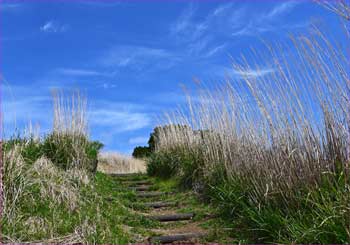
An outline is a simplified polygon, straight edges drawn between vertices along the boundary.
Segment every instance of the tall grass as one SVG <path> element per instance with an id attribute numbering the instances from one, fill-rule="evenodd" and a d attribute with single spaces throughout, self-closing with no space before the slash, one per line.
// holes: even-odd
<path id="1" fill-rule="evenodd" d="M 54 117 L 53 120 L 53 132 L 64 135 L 68 134 L 75 135 L 88 135 L 87 108 L 87 99 L 79 90 L 74 92 L 69 96 L 58 90 L 53 90 L 52 92 Z"/>
<path id="2" fill-rule="evenodd" d="M 88 135 L 87 110 L 87 99 L 78 91 L 72 93 L 71 98 L 59 91 L 53 91 L 53 109 L 54 113 L 52 133 L 47 136 L 44 141 L 43 146 L 44 151 L 47 157 L 64 169 L 76 168 L 81 169 L 87 169 L 90 171 L 95 172 L 97 168 L 97 154 L 102 145 L 96 142 L 90 142 Z"/>
<path id="3" fill-rule="evenodd" d="M 54 123 L 52 132 L 41 138 L 32 135 L 29 130 L 26 136 L 13 138 L 2 142 L 2 164 L 3 168 L 2 183 L 2 208 L 1 230 L 2 242 L 60 242 L 65 243 L 92 242 L 91 237 L 96 236 L 96 227 L 86 214 L 82 214 L 88 203 L 96 203 L 89 208 L 94 209 L 94 215 L 98 218 L 98 197 L 92 193 L 93 185 L 90 183 L 97 164 L 97 155 L 101 145 L 96 142 L 90 142 L 87 132 L 86 107 L 86 99 L 78 93 L 74 93 L 70 100 L 55 92 L 53 96 Z M 91 193 L 88 198 L 84 192 L 88 189 Z"/>
<path id="4" fill-rule="evenodd" d="M 308 35 L 292 36 L 289 42 L 271 45 L 264 43 L 265 50 L 251 50 L 251 56 L 234 59 L 233 72 L 242 79 L 231 79 L 224 84 L 213 88 L 201 88 L 195 97 L 188 96 L 188 106 L 166 116 L 165 122 L 168 126 L 159 129 L 156 142 L 156 155 L 168 155 L 177 166 L 176 174 L 188 184 L 194 186 L 199 184 L 233 217 L 241 217 L 248 225 L 251 237 L 256 242 L 350 242 L 349 218 L 350 214 L 349 172 L 350 156 L 350 62 L 344 49 L 318 29 L 314 27 Z M 167 163 L 153 159 L 148 167 L 154 169 Z"/>

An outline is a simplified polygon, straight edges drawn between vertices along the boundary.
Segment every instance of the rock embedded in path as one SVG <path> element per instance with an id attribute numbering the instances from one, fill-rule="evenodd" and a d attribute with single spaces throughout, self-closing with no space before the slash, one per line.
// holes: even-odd
<path id="1" fill-rule="evenodd" d="M 192 239 L 196 239 L 201 238 L 205 236 L 205 234 L 201 233 L 185 233 L 183 234 L 165 235 L 161 236 L 157 236 L 149 238 L 149 241 L 152 243 L 160 243 L 164 244 L 165 243 L 169 243 L 183 241 L 188 241 Z"/>
<path id="2" fill-rule="evenodd" d="M 144 206 L 154 208 L 159 208 L 166 207 L 175 206 L 176 204 L 176 202 L 150 202 L 148 203 L 144 203 Z"/>
<path id="3" fill-rule="evenodd" d="M 160 215 L 148 216 L 150 219 L 155 220 L 162 222 L 175 221 L 187 220 L 191 220 L 194 216 L 194 213 L 185 213 L 181 214 L 176 214 Z"/>

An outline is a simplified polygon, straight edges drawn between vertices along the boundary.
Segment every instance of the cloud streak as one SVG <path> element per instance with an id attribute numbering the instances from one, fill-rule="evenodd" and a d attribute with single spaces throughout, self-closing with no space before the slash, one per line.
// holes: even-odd
<path id="1" fill-rule="evenodd" d="M 0 11 L 12 11 L 17 10 L 21 8 L 21 4 L 15 3 L 1 3 L 0 6 Z"/>
<path id="2" fill-rule="evenodd" d="M 104 109 L 95 110 L 90 112 L 90 118 L 92 126 L 106 127 L 113 128 L 113 133 L 131 131 L 141 129 L 146 127 L 150 125 L 150 119 L 146 113 L 131 112 L 125 111 L 108 110 Z"/>
<path id="3" fill-rule="evenodd" d="M 63 25 L 55 21 L 51 20 L 46 22 L 40 27 L 40 31 L 48 33 L 58 33 L 65 32 L 68 28 L 68 26 L 67 25 Z"/>
<path id="4" fill-rule="evenodd" d="M 6 137 L 11 137 L 14 133 L 18 133 L 18 129 L 22 130 L 31 122 L 40 125 L 44 132 L 49 131 L 52 115 L 50 110 L 51 104 L 51 99 L 49 96 L 33 95 L 26 95 L 16 96 L 15 101 L 12 97 L 7 91 L 3 98 L 2 105 L 3 113 L 4 135 Z"/>
<path id="5" fill-rule="evenodd" d="M 281 16 L 291 11 L 299 4 L 295 1 L 288 1 L 286 2 L 276 4 L 269 10 L 259 13 L 255 11 L 250 11 L 249 6 L 240 7 L 233 3 L 222 4 L 213 10 L 201 21 L 195 21 L 196 13 L 196 9 L 191 5 L 187 8 L 183 12 L 171 27 L 170 32 L 177 40 L 183 43 L 189 43 L 193 46 L 196 46 L 199 52 L 204 51 L 208 52 L 209 49 L 214 49 L 211 45 L 218 38 L 231 36 L 231 37 L 255 35 L 277 29 L 281 26 L 276 23 L 276 18 Z M 206 43 L 203 43 L 203 40 L 210 40 Z"/>
<path id="6" fill-rule="evenodd" d="M 151 72 L 162 71 L 168 70 L 180 62 L 184 58 L 178 54 L 167 49 L 150 47 L 144 46 L 131 46 L 119 45 L 108 50 L 101 55 L 98 59 L 98 64 L 106 68 L 113 70 L 113 74 L 126 71 L 134 72 L 134 75 L 143 76 Z"/>
<path id="7" fill-rule="evenodd" d="M 295 1 L 288 1 L 286 2 L 280 3 L 276 5 L 270 10 L 264 13 L 258 14 L 254 13 L 254 15 L 249 16 L 245 15 L 244 19 L 249 19 L 248 24 L 244 24 L 232 32 L 232 37 L 243 36 L 255 36 L 264 33 L 274 31 L 280 28 L 286 29 L 286 25 L 281 26 L 280 24 L 276 23 L 276 18 L 280 17 L 285 14 L 291 11 L 299 4 Z M 295 28 L 295 25 L 288 26 L 290 29 Z"/>
<path id="8" fill-rule="evenodd" d="M 61 74 L 65 75 L 80 76 L 107 76 L 107 74 L 105 73 L 100 72 L 93 70 L 82 69 L 66 68 L 58 68 L 56 71 Z"/>
<path id="9" fill-rule="evenodd" d="M 260 69 L 254 70 L 250 69 L 246 70 L 234 70 L 233 69 L 232 74 L 237 75 L 243 78 L 256 78 L 265 76 L 274 72 L 274 70 L 270 68 L 266 68 L 264 69 Z"/>
<path id="10" fill-rule="evenodd" d="M 139 105 L 130 103 L 97 102 L 99 104 L 95 104 L 94 107 L 89 110 L 89 120 L 93 127 L 103 128 L 103 130 L 108 130 L 112 133 L 119 133 L 137 130 L 147 127 L 151 124 L 151 118 L 149 114 L 143 111 L 143 107 Z"/>
<path id="11" fill-rule="evenodd" d="M 278 16 L 286 13 L 292 10 L 298 3 L 295 1 L 288 1 L 277 5 L 268 13 L 267 13 L 265 17 L 270 19 L 273 18 L 278 17 Z"/>
<path id="12" fill-rule="evenodd" d="M 239 25 L 240 19 L 245 9 L 241 8 L 234 8 L 234 3 L 229 3 L 227 4 L 223 4 L 209 12 L 205 17 L 200 20 L 197 15 L 197 10 L 193 5 L 189 5 L 178 18 L 170 27 L 170 37 L 180 45 L 185 46 L 189 56 L 202 58 L 208 58 L 217 54 L 225 50 L 226 46 L 218 41 L 228 37 L 231 30 Z"/>

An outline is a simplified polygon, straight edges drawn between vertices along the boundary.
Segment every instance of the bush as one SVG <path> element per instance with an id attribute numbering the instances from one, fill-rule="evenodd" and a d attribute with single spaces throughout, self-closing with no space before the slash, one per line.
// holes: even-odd
<path id="1" fill-rule="evenodd" d="M 97 166 L 97 156 L 99 151 L 103 146 L 100 142 L 92 141 L 87 138 L 85 115 L 83 107 L 85 102 L 73 96 L 71 108 L 67 108 L 65 101 L 55 96 L 54 125 L 53 132 L 41 139 L 36 139 L 32 137 L 22 137 L 18 135 L 10 139 L 1 142 L 3 174 L 2 179 L 2 218 L 0 222 L 2 238 L 2 242 L 7 243 L 16 242 L 39 243 L 95 243 L 101 233 L 101 243 L 108 243 L 104 239 L 106 233 L 111 233 L 109 227 L 117 228 L 114 223 L 105 225 L 106 216 L 112 212 L 107 211 L 102 220 L 100 211 L 103 204 L 101 197 L 96 191 L 91 173 L 95 173 Z M 120 241 L 118 237 L 123 237 L 119 228 L 118 235 L 107 241 Z"/>
<path id="2" fill-rule="evenodd" d="M 20 149 L 20 152 L 21 156 L 26 163 L 31 164 L 32 164 L 43 155 L 42 144 L 39 140 L 36 140 L 32 138 L 27 139 L 25 138 L 20 138 L 20 136 L 18 136 L 11 139 L 4 142 L 3 142 L 2 146 L 2 150 L 7 152 L 16 147 Z"/>
<path id="3" fill-rule="evenodd" d="M 142 158 L 149 157 L 151 155 L 151 151 L 149 147 L 145 146 L 138 146 L 136 147 L 135 147 L 133 151 L 132 156 L 136 158 Z"/>
<path id="4" fill-rule="evenodd" d="M 200 156 L 196 152 L 188 151 L 180 148 L 176 148 L 168 151 L 163 151 L 152 154 L 148 162 L 147 167 L 147 173 L 152 176 L 155 176 L 163 178 L 167 178 L 174 177 L 178 178 L 180 186 L 186 188 L 203 189 L 203 179 L 202 162 Z"/>
<path id="5" fill-rule="evenodd" d="M 89 141 L 87 145 L 86 146 L 86 151 L 88 158 L 89 160 L 90 158 L 91 166 L 90 168 L 89 168 L 91 172 L 96 173 L 97 169 L 98 161 L 98 156 L 99 152 L 104 146 L 101 142 L 97 141 Z"/>
<path id="6" fill-rule="evenodd" d="M 169 178 L 175 176 L 177 172 L 179 164 L 180 164 L 181 160 L 177 158 L 177 156 L 172 154 L 169 152 L 161 152 L 163 153 L 152 154 L 148 160 L 147 167 L 147 174 L 151 176 L 156 176 L 162 178 Z"/>
<path id="7" fill-rule="evenodd" d="M 91 142 L 83 135 L 61 134 L 56 133 L 52 133 L 46 137 L 43 143 L 43 151 L 46 157 L 48 157 L 56 166 L 61 168 L 67 170 L 73 167 L 83 168 L 95 174 L 97 167 L 97 159 L 98 151 L 104 146 L 98 142 Z"/>
<path id="8" fill-rule="evenodd" d="M 25 162 L 31 164 L 32 164 L 43 155 L 42 144 L 41 142 L 36 141 L 32 139 L 31 139 L 27 141 L 22 148 L 21 154 L 24 159 Z"/>

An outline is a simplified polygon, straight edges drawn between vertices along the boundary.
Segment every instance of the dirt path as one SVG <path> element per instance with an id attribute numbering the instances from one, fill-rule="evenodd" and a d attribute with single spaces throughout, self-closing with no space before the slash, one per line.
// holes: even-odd
<path id="1" fill-rule="evenodd" d="M 183 193 L 179 193 L 175 188 L 167 189 L 167 191 L 159 190 L 159 186 L 155 185 L 150 178 L 143 174 L 120 174 L 113 177 L 117 178 L 128 189 L 134 189 L 137 197 L 137 204 L 145 207 L 141 210 L 136 210 L 137 213 L 142 215 L 148 219 L 155 220 L 161 223 L 158 229 L 150 229 L 150 231 L 153 235 L 144 239 L 144 242 L 157 243 L 201 243 L 206 242 L 209 234 L 208 230 L 203 227 L 203 222 L 207 221 L 210 217 L 210 214 L 202 210 L 198 212 L 190 205 L 185 201 L 190 199 Z M 149 194 L 153 194 L 152 195 L 148 197 Z"/>

